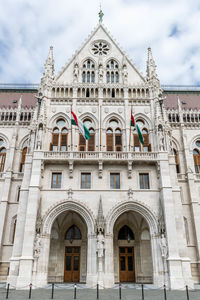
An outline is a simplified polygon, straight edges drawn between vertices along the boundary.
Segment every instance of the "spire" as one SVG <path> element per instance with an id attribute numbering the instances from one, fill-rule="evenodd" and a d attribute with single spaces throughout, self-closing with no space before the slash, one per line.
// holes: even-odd
<path id="1" fill-rule="evenodd" d="M 44 67 L 45 65 L 45 69 L 44 76 L 47 76 L 51 78 L 52 80 L 54 76 L 54 66 L 53 51 L 53 46 L 50 46 L 49 54 L 46 61 Z"/>
<path id="2" fill-rule="evenodd" d="M 149 46 L 148 51 L 147 67 L 147 78 L 150 80 L 154 78 L 156 78 L 157 80 L 156 67 L 157 67 L 153 58 L 152 52 L 150 47 Z"/>
<path id="3" fill-rule="evenodd" d="M 99 205 L 97 218 L 96 222 L 96 226 L 97 232 L 100 232 L 100 230 L 103 234 L 105 227 L 105 221 L 103 213 L 102 201 L 101 194 L 100 196 Z"/>

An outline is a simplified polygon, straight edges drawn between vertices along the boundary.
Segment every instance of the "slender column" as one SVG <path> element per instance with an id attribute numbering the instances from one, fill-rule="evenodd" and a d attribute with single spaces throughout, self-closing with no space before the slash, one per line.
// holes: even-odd
<path id="1" fill-rule="evenodd" d="M 17 281 L 17 288 L 28 286 L 32 280 L 33 256 L 34 247 L 35 231 L 37 217 L 38 205 L 40 197 L 40 189 L 41 167 L 41 151 L 35 151 L 33 159 L 32 171 L 29 189 L 26 217 L 25 224 L 24 237 L 22 251 L 22 256 L 20 257 L 19 274 Z"/>
<path id="2" fill-rule="evenodd" d="M 125 128 L 125 132 L 123 142 L 124 142 L 123 145 L 124 146 L 126 147 L 123 147 L 123 151 L 127 151 L 128 153 L 129 149 L 129 143 L 130 127 L 130 109 L 128 105 L 128 89 L 126 88 L 124 88 L 124 112 Z"/>
<path id="3" fill-rule="evenodd" d="M 181 261 L 178 250 L 179 248 L 177 243 L 178 239 L 176 228 L 176 221 L 174 203 L 171 184 L 170 180 L 170 176 L 168 158 L 168 152 L 163 152 L 159 154 L 160 166 L 161 200 L 164 215 L 166 231 L 166 235 L 168 247 L 168 257 L 169 275 L 169 279 L 170 287 L 173 289 L 179 288 L 183 288 L 184 286 L 182 271 Z"/>
<path id="4" fill-rule="evenodd" d="M 114 268 L 113 245 L 113 235 L 109 234 L 108 234 L 106 235 L 105 236 L 105 268 L 104 281 L 104 285 L 105 287 L 109 287 L 113 286 L 114 282 Z"/>
<path id="5" fill-rule="evenodd" d="M 0 255 L 2 252 L 3 236 L 5 228 L 5 222 L 7 214 L 8 203 L 10 192 L 12 180 L 12 175 L 14 158 L 16 142 L 17 138 L 17 128 L 15 128 L 13 134 L 12 138 L 11 143 L 9 154 L 6 161 L 5 167 L 7 167 L 7 169 L 5 175 L 5 179 L 2 193 L 2 197 L 0 205 Z"/>
<path id="6" fill-rule="evenodd" d="M 10 270 L 9 274 L 8 281 L 13 287 L 14 285 L 15 287 L 19 269 L 19 258 L 22 254 L 22 249 L 24 234 L 24 230 L 26 214 L 28 195 L 28 189 L 30 181 L 31 172 L 32 160 L 32 155 L 28 154 L 27 153 L 24 171 L 24 175 L 20 191 L 20 196 L 17 215 L 17 220 L 15 236 L 15 242 L 13 248 L 12 256 L 10 260 Z"/>
<path id="7" fill-rule="evenodd" d="M 86 282 L 89 286 L 93 287 L 97 282 L 97 262 L 96 245 L 96 234 L 91 234 L 89 235 L 88 236 L 87 261 L 87 273 Z"/>

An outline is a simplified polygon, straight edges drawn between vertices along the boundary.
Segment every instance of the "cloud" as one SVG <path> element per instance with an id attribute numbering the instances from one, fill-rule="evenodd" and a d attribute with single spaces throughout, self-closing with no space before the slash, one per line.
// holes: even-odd
<path id="1" fill-rule="evenodd" d="M 50 44 L 54 46 L 55 69 L 57 73 L 90 33 L 98 22 L 99 2 L 92 0 L 71 0 L 43 0 L 39 1 L 33 0 L 1 0 L 0 5 L 0 82 L 14 83 L 19 82 L 36 83 L 40 80 Z M 163 84 L 197 84 L 200 80 L 200 69 L 199 65 L 200 51 L 199 41 L 200 23 L 200 7 L 199 0 L 115 0 L 101 1 L 104 13 L 104 24 L 141 71 L 145 73 L 146 69 L 147 49 L 150 45 L 157 64 L 159 78 Z"/>

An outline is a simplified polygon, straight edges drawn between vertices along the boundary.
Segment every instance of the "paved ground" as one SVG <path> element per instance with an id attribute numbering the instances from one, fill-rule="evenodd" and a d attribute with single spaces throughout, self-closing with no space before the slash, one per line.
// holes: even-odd
<path id="1" fill-rule="evenodd" d="M 74 299 L 74 291 L 71 287 L 65 288 L 56 284 L 54 294 L 54 299 L 70 300 Z M 89 289 L 78 286 L 77 291 L 76 300 L 93 300 L 97 299 L 96 289 Z M 142 296 L 141 289 L 127 288 L 122 288 L 122 292 L 121 299 L 124 300 L 142 300 Z M 113 289 L 99 290 L 99 300 L 119 300 L 119 291 L 117 287 Z M 31 299 L 40 300 L 46 300 L 51 299 L 51 291 L 50 287 L 45 289 L 32 289 Z M 165 300 L 163 290 L 145 289 L 144 292 L 144 300 Z M 9 293 L 8 299 L 21 300 L 29 299 L 29 290 L 17 291 L 11 289 Z M 187 300 L 186 293 L 185 291 L 167 291 L 167 300 Z M 200 300 L 200 290 L 195 291 L 189 291 L 189 300 Z M 0 299 L 6 299 L 6 292 L 5 288 L 0 288 Z"/>

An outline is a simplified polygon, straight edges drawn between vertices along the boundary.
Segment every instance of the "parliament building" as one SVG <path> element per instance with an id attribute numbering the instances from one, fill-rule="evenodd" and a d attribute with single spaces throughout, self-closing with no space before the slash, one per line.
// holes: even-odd
<path id="1" fill-rule="evenodd" d="M 99 19 L 99 24 L 73 56 L 58 73 L 54 74 L 53 46 L 51 47 L 44 67 L 44 72 L 39 85 L 0 85 L 0 281 L 9 283 L 18 289 L 27 287 L 30 283 L 38 287 L 43 287 L 52 282 L 60 283 L 79 282 L 93 288 L 97 283 L 104 288 L 112 287 L 117 283 L 145 283 L 160 287 L 165 284 L 172 289 L 181 289 L 187 285 L 193 289 L 200 281 L 200 86 L 165 86 L 160 83 L 151 49 L 147 49 L 145 75 L 140 72 L 132 61 L 120 47 Z M 90 131 L 90 139 L 86 140 L 80 133 L 79 128 L 71 124 L 71 109 Z M 140 143 L 135 127 L 130 127 L 131 111 L 143 135 L 144 143 Z"/>

